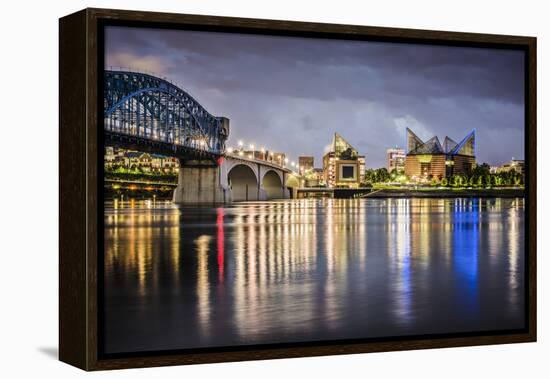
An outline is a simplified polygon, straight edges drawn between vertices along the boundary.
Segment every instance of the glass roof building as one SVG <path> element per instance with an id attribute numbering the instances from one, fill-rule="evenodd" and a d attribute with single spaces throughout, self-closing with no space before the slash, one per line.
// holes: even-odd
<path id="1" fill-rule="evenodd" d="M 357 150 L 340 135 L 335 132 L 331 145 L 330 151 L 325 154 L 323 158 L 323 172 L 324 180 L 328 187 L 335 188 L 357 188 L 364 179 L 365 167 L 365 157 L 359 154 Z"/>
<path id="2" fill-rule="evenodd" d="M 457 174 L 466 174 L 475 167 L 475 142 L 476 136 L 474 129 L 468 134 L 458 143 L 446 135 L 442 145 L 437 135 L 424 142 L 411 130 L 407 127 L 407 150 L 405 164 L 405 174 L 414 180 L 437 180 Z"/>

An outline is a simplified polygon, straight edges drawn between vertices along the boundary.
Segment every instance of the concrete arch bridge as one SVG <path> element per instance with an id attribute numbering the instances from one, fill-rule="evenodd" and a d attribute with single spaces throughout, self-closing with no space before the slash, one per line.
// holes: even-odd
<path id="1" fill-rule="evenodd" d="M 266 161 L 251 159 L 229 155 L 224 155 L 215 162 L 200 160 L 182 161 L 178 178 L 178 185 L 174 193 L 173 200 L 177 203 L 227 203 L 239 201 L 261 201 L 277 199 L 287 199 L 295 196 L 295 189 L 299 186 L 298 181 L 291 171 Z"/>

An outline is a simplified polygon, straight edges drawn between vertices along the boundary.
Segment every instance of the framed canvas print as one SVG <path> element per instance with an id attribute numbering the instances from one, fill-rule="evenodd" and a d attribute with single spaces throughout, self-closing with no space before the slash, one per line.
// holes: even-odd
<path id="1" fill-rule="evenodd" d="M 96 9 L 87 9 L 60 19 L 60 360 L 84 369 L 93 370 L 536 341 L 536 38 L 524 37 Z"/>

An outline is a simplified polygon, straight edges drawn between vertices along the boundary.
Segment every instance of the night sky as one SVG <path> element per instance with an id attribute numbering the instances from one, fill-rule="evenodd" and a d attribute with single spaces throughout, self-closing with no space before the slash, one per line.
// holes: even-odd
<path id="1" fill-rule="evenodd" d="M 424 141 L 436 134 L 442 143 L 446 134 L 458 142 L 475 127 L 477 134 L 477 161 L 498 165 L 515 158 L 524 159 L 524 61 L 522 51 L 414 45 L 372 42 L 332 40 L 219 33 L 109 27 L 106 33 L 105 54 L 107 70 L 110 66 L 151 72 L 158 76 L 165 77 L 187 91 L 215 116 L 225 116 L 231 120 L 231 131 L 228 146 L 236 146 L 238 140 L 275 151 L 285 151 L 293 161 L 300 155 L 314 155 L 316 168 L 322 166 L 321 158 L 334 133 L 338 132 L 362 154 L 366 155 L 367 167 L 385 167 L 385 149 L 395 146 L 405 147 L 406 127 L 410 128 Z"/>

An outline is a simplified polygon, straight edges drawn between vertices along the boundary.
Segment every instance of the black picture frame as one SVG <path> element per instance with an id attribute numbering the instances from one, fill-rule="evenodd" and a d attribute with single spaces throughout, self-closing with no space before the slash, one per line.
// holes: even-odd
<path id="1" fill-rule="evenodd" d="M 327 24 L 119 10 L 103 9 L 86 9 L 60 19 L 59 26 L 59 112 L 60 116 L 59 181 L 60 244 L 59 259 L 59 360 L 86 370 L 96 370 L 265 359 L 343 354 L 526 342 L 536 342 L 536 41 L 535 37 L 527 37 Z M 101 311 L 103 203 L 103 156 L 102 125 L 103 30 L 108 25 L 184 29 L 340 39 L 361 40 L 517 49 L 524 51 L 527 63 L 525 67 L 525 170 L 526 254 L 525 258 L 526 318 L 528 324 L 525 329 L 505 332 L 469 333 L 400 338 L 382 338 L 365 341 L 343 341 L 296 343 L 216 349 L 111 355 L 101 354 Z"/>

